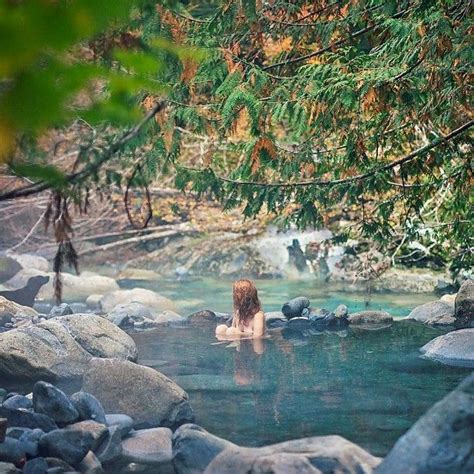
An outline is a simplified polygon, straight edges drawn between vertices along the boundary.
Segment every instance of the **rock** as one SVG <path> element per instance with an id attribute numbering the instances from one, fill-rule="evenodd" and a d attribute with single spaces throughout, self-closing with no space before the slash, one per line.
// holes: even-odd
<path id="1" fill-rule="evenodd" d="M 267 456 L 262 456 L 261 458 L 257 459 L 253 466 L 252 472 L 260 474 L 321 474 L 320 470 L 311 465 L 308 459 L 297 454 L 285 453 L 277 454 Z"/>
<path id="2" fill-rule="evenodd" d="M 0 256 L 0 283 L 3 283 L 9 280 L 17 273 L 22 269 L 22 266 L 14 259 L 8 256 Z"/>
<path id="3" fill-rule="evenodd" d="M 280 327 L 285 326 L 288 320 L 287 319 L 282 312 L 278 311 L 273 311 L 275 312 L 265 312 L 265 316 L 266 324 L 267 328 L 276 328 Z"/>
<path id="4" fill-rule="evenodd" d="M 376 324 L 376 325 L 383 324 L 389 324 L 393 322 L 392 316 L 388 313 L 384 311 L 362 311 L 353 313 L 348 316 L 348 320 L 351 325 L 355 325 Z"/>
<path id="5" fill-rule="evenodd" d="M 20 317 L 23 318 L 27 318 L 31 320 L 39 314 L 33 308 L 21 305 L 9 300 L 2 296 L 0 296 L 0 313 L 4 313 L 9 314 L 16 318 Z"/>
<path id="6" fill-rule="evenodd" d="M 3 406 L 6 408 L 13 409 L 13 410 L 20 409 L 25 409 L 27 410 L 32 408 L 32 401 L 26 397 L 21 395 L 15 395 L 11 397 L 10 397 L 3 402 Z"/>
<path id="7" fill-rule="evenodd" d="M 474 327 L 474 280 L 466 280 L 461 286 L 455 299 L 455 311 L 456 327 Z"/>
<path id="8" fill-rule="evenodd" d="M 457 295 L 456 293 L 452 294 L 447 294 L 443 295 L 440 299 L 440 301 L 450 304 L 454 308 L 455 303 L 455 299 Z"/>
<path id="9" fill-rule="evenodd" d="M 47 461 L 48 467 L 48 474 L 51 473 L 52 469 L 56 469 L 58 474 L 67 473 L 73 473 L 77 472 L 75 469 L 63 460 L 59 458 L 55 457 L 46 457 L 45 460 Z"/>
<path id="10" fill-rule="evenodd" d="M 106 423 L 110 431 L 114 427 L 118 427 L 122 438 L 126 436 L 133 428 L 134 424 L 134 420 L 130 416 L 122 414 L 106 414 Z"/>
<path id="11" fill-rule="evenodd" d="M 433 473 L 447 473 L 466 474 L 474 472 L 474 374 L 471 374 L 453 391 L 427 411 L 397 442 L 377 470 L 377 474 L 390 474 L 396 472 L 410 474 Z"/>
<path id="12" fill-rule="evenodd" d="M 117 278 L 120 281 L 125 280 L 148 281 L 156 281 L 160 279 L 160 275 L 153 271 L 144 269 L 130 268 L 126 268 L 120 272 Z"/>
<path id="13" fill-rule="evenodd" d="M 299 317 L 303 315 L 304 310 L 310 306 L 310 302 L 308 298 L 302 296 L 300 297 L 294 298 L 287 302 L 282 306 L 282 312 L 286 318 L 291 319 L 289 318 Z"/>
<path id="14" fill-rule="evenodd" d="M 53 385 L 43 381 L 39 381 L 34 385 L 33 392 L 33 405 L 35 412 L 49 416 L 51 418 L 57 423 L 61 425 L 73 423 L 79 418 L 79 414 L 74 406 L 65 393 Z"/>
<path id="15" fill-rule="evenodd" d="M 91 447 L 93 451 L 104 441 L 107 436 L 108 432 L 108 428 L 103 424 L 98 423 L 92 420 L 85 420 L 70 425 L 66 427 L 67 430 L 71 430 L 86 433 L 86 432 L 91 434 L 93 439 L 93 443 Z"/>
<path id="16" fill-rule="evenodd" d="M 107 424 L 105 412 L 101 404 L 98 399 L 89 393 L 80 391 L 73 394 L 70 398 L 71 402 L 79 413 L 79 420 L 93 420 L 104 425 Z"/>
<path id="17" fill-rule="evenodd" d="M 38 428 L 46 432 L 48 432 L 57 428 L 56 423 L 48 416 L 21 410 L 12 410 L 2 406 L 0 409 L 0 417 L 8 419 L 8 425 L 12 427 L 21 427 L 34 429 Z"/>
<path id="18" fill-rule="evenodd" d="M 31 459 L 26 462 L 26 463 L 23 469 L 23 474 L 46 474 L 48 469 L 48 465 L 45 459 L 41 457 L 37 457 L 39 458 Z"/>
<path id="19" fill-rule="evenodd" d="M 0 389 L 0 403 L 1 405 L 6 398 L 7 396 L 7 391 L 4 389 Z"/>
<path id="20" fill-rule="evenodd" d="M 410 312 L 406 319 L 414 320 L 431 325 L 451 325 L 455 323 L 454 314 L 454 308 L 448 303 L 441 301 L 432 301 L 417 307 Z"/>
<path id="21" fill-rule="evenodd" d="M 116 460 L 121 456 L 122 452 L 122 434 L 120 426 L 116 425 L 109 427 L 108 432 L 106 437 L 100 445 L 95 449 L 95 453 L 97 457 L 102 464 L 110 463 Z"/>
<path id="22" fill-rule="evenodd" d="M 424 358 L 437 361 L 447 365 L 470 368 L 474 368 L 474 328 L 467 328 L 454 331 L 448 333 L 437 337 L 426 344 L 420 350 Z"/>
<path id="23" fill-rule="evenodd" d="M 34 457 L 38 455 L 39 451 L 39 442 L 40 438 L 44 435 L 44 431 L 40 429 L 34 429 L 32 430 L 28 430 L 24 431 L 18 439 L 22 446 L 22 448 L 29 457 Z"/>
<path id="24" fill-rule="evenodd" d="M 216 313 L 210 310 L 203 310 L 201 311 L 195 312 L 188 316 L 188 321 L 193 322 L 211 321 L 212 322 L 216 321 L 217 319 Z"/>
<path id="25" fill-rule="evenodd" d="M 117 290 L 104 294 L 100 301 L 100 306 L 104 312 L 109 313 L 117 304 L 134 303 L 132 302 L 140 303 L 148 307 L 151 311 L 156 313 L 166 310 L 176 310 L 175 304 L 170 300 L 150 290 L 138 288 L 127 290 Z"/>
<path id="26" fill-rule="evenodd" d="M 15 438 L 6 437 L 4 441 L 0 445 L 0 461 L 10 463 L 18 463 L 25 458 L 25 453 L 19 440 L 13 439 Z"/>
<path id="27" fill-rule="evenodd" d="M 138 322 L 142 322 L 147 319 L 152 319 L 153 315 L 150 309 L 141 303 L 133 302 L 131 303 L 116 305 L 106 316 L 107 319 L 116 325 L 122 328 L 126 328 L 133 327 Z"/>
<path id="28" fill-rule="evenodd" d="M 20 474 L 21 472 L 20 470 L 16 468 L 14 464 L 10 463 L 0 462 L 0 474 Z"/>
<path id="29" fill-rule="evenodd" d="M 75 314 L 52 319 L 36 325 L 6 332 L 0 334 L 0 377 L 15 379 L 37 380 L 41 379 L 46 380 L 64 379 L 80 377 L 83 373 L 92 357 L 110 357 L 136 360 L 137 352 L 135 343 L 127 334 L 105 319 L 95 315 Z"/>
<path id="30" fill-rule="evenodd" d="M 169 428 L 154 428 L 135 431 L 122 441 L 122 461 L 129 463 L 134 463 L 152 465 L 163 468 L 171 464 L 172 458 L 172 440 L 171 442 L 172 433 Z"/>
<path id="31" fill-rule="evenodd" d="M 50 311 L 49 316 L 50 318 L 55 317 L 68 315 L 73 314 L 73 310 L 67 303 L 63 303 L 58 306 L 53 306 Z"/>
<path id="32" fill-rule="evenodd" d="M 435 287 L 435 291 L 437 294 L 442 295 L 456 291 L 456 289 L 452 281 L 448 281 L 444 279 L 439 278 Z"/>
<path id="33" fill-rule="evenodd" d="M 347 315 L 348 317 L 348 308 L 346 305 L 342 304 L 338 306 L 334 312 L 335 316 L 338 318 L 345 318 Z"/>
<path id="34" fill-rule="evenodd" d="M 78 465 L 79 471 L 85 474 L 102 474 L 104 471 L 102 467 L 101 463 L 94 453 L 95 452 L 89 451 L 84 458 Z"/>
<path id="35" fill-rule="evenodd" d="M 49 269 L 49 263 L 47 259 L 43 257 L 31 254 L 19 254 L 9 253 L 9 257 L 15 260 L 20 264 L 22 268 L 27 269 L 35 269 L 46 273 Z"/>
<path id="36" fill-rule="evenodd" d="M 339 436 L 333 435 L 298 439 L 259 448 L 229 448 L 224 450 L 213 459 L 204 472 L 208 474 L 229 474 L 239 472 L 253 474 L 267 472 L 274 472 L 297 473 L 300 466 L 308 472 L 337 473 L 355 473 L 360 474 L 372 472 L 381 461 L 353 443 Z M 277 466 L 277 470 L 264 471 L 264 466 Z M 309 470 L 308 462 L 316 471 Z M 282 472 L 284 465 L 286 470 Z"/>
<path id="37" fill-rule="evenodd" d="M 124 361 L 109 359 L 93 359 L 83 381 L 83 390 L 89 392 L 98 398 L 107 412 L 124 413 L 132 417 L 135 422 L 135 428 L 144 428 L 158 426 L 166 426 L 173 427 L 193 420 L 193 414 L 186 392 L 168 378 L 153 369 Z"/>
<path id="38" fill-rule="evenodd" d="M 165 310 L 159 314 L 155 317 L 153 319 L 154 324 L 180 323 L 186 322 L 186 318 L 173 311 L 169 310 Z"/>
<path id="39" fill-rule="evenodd" d="M 57 429 L 42 436 L 39 443 L 40 454 L 44 456 L 57 457 L 72 465 L 77 464 L 81 461 L 90 450 L 94 443 L 93 437 L 89 432 L 63 429 Z"/>
<path id="40" fill-rule="evenodd" d="M 172 439 L 173 463 L 177 474 L 198 474 L 203 472 L 211 461 L 223 450 L 229 448 L 238 448 L 235 444 L 211 434 L 199 426 L 194 424 L 185 424 L 178 428 L 175 432 Z"/>
<path id="41" fill-rule="evenodd" d="M 102 294 L 93 294 L 89 296 L 88 296 L 85 302 L 87 307 L 91 309 L 95 309 L 99 308 L 100 302 L 100 301 L 103 296 Z"/>

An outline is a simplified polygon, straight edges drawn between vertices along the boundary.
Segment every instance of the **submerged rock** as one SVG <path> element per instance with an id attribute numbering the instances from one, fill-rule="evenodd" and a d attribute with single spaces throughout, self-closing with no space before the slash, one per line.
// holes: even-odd
<path id="1" fill-rule="evenodd" d="M 80 420 L 93 420 L 99 423 L 103 424 L 107 424 L 105 412 L 101 404 L 98 399 L 89 393 L 80 391 L 73 394 L 70 398 L 72 403 L 78 412 Z"/>
<path id="2" fill-rule="evenodd" d="M 470 374 L 457 388 L 436 404 L 412 426 L 410 430 L 399 439 L 377 470 L 377 474 L 390 474 L 399 472 L 409 474 L 436 473 L 446 473 L 469 474 L 474 471 L 474 374 Z"/>
<path id="3" fill-rule="evenodd" d="M 37 380 L 41 379 L 46 380 L 80 377 L 93 357 L 111 357 L 136 361 L 137 351 L 134 341 L 127 334 L 105 319 L 95 315 L 85 314 L 75 314 L 52 319 L 36 325 L 7 332 L 0 334 L 0 376 L 16 379 Z"/>
<path id="4" fill-rule="evenodd" d="M 150 429 L 139 430 L 132 433 L 122 441 L 122 452 L 121 461 L 128 463 L 132 463 L 152 465 L 157 469 L 171 468 L 172 454 L 172 444 L 171 439 L 172 433 L 169 428 L 154 428 Z"/>
<path id="5" fill-rule="evenodd" d="M 72 465 L 79 463 L 90 450 L 94 443 L 93 436 L 88 432 L 63 429 L 57 429 L 42 436 L 39 443 L 40 454 L 44 456 L 57 457 Z"/>
<path id="6" fill-rule="evenodd" d="M 95 449 L 95 453 L 100 462 L 104 464 L 112 462 L 116 460 L 121 456 L 122 452 L 122 435 L 119 425 L 109 427 L 107 434 L 105 438 L 99 446 Z"/>
<path id="7" fill-rule="evenodd" d="M 150 290 L 138 288 L 127 290 L 116 290 L 103 295 L 100 301 L 100 306 L 104 312 L 111 312 L 118 304 L 140 303 L 149 308 L 152 312 L 161 312 L 167 310 L 175 311 L 176 309 L 175 304 L 169 299 Z"/>
<path id="8" fill-rule="evenodd" d="M 224 450 L 213 459 L 204 472 L 208 474 L 232 474 L 238 472 L 244 472 L 248 474 L 254 474 L 268 472 L 295 474 L 302 468 L 309 472 L 320 472 L 330 474 L 337 472 L 364 474 L 373 472 L 381 460 L 342 437 L 334 435 L 299 439 L 257 448 L 229 448 Z M 271 466 L 273 470 L 264 470 Z"/>
<path id="9" fill-rule="evenodd" d="M 118 427 L 120 431 L 121 437 L 126 436 L 133 428 L 134 424 L 134 420 L 130 416 L 123 414 L 106 414 L 106 423 L 110 430 L 114 427 Z"/>
<path id="10" fill-rule="evenodd" d="M 304 316 L 309 315 L 309 311 L 307 309 L 310 305 L 310 300 L 306 297 L 301 296 L 292 299 L 283 304 L 281 311 L 287 319 Z"/>
<path id="11" fill-rule="evenodd" d="M 454 331 L 448 333 L 437 337 L 429 342 L 424 346 L 420 350 L 425 358 L 437 361 L 447 365 L 462 367 L 474 368 L 474 328 L 467 328 Z"/>
<path id="12" fill-rule="evenodd" d="M 384 311 L 361 311 L 359 312 L 353 313 L 348 316 L 348 320 L 351 325 L 368 325 L 372 324 L 381 325 L 392 324 L 393 320 L 392 316 L 388 313 Z"/>
<path id="13" fill-rule="evenodd" d="M 474 280 L 467 280 L 462 284 L 458 293 L 455 299 L 455 311 L 456 327 L 474 327 Z"/>
<path id="14" fill-rule="evenodd" d="M 57 306 L 53 306 L 50 311 L 49 316 L 51 318 L 55 317 L 68 315 L 73 314 L 73 311 L 71 307 L 67 303 L 63 303 Z"/>
<path id="15" fill-rule="evenodd" d="M 451 325 L 455 322 L 453 306 L 443 301 L 432 301 L 419 306 L 412 310 L 406 319 L 409 319 L 431 325 Z"/>
<path id="16" fill-rule="evenodd" d="M 65 393 L 51 384 L 46 382 L 40 381 L 35 384 L 33 390 L 33 404 L 35 412 L 48 416 L 53 419 L 56 423 L 65 424 L 72 423 L 78 419 L 79 414 Z"/>
<path id="17" fill-rule="evenodd" d="M 178 428 L 173 435 L 172 441 L 173 459 L 173 463 L 177 474 L 197 474 L 202 473 L 213 459 L 223 450 L 229 448 L 237 448 L 237 445 L 211 434 L 199 426 L 194 424 L 185 424 Z"/>
<path id="18" fill-rule="evenodd" d="M 98 398 L 107 412 L 123 413 L 133 418 L 135 422 L 135 428 L 146 428 L 160 426 L 174 427 L 187 422 L 193 421 L 194 415 L 189 403 L 187 393 L 171 380 L 159 372 L 153 369 L 128 362 L 114 359 L 93 359 L 84 377 L 82 390 L 90 393 Z"/>

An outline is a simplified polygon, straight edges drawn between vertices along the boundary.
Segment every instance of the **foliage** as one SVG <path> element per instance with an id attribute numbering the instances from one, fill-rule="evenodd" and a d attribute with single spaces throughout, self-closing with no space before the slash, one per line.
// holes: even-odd
<path id="1" fill-rule="evenodd" d="M 28 166 L 17 164 L 18 156 L 29 163 L 37 155 L 31 139 L 47 127 L 64 125 L 74 118 L 84 119 L 100 132 L 102 142 L 97 147 L 97 139 L 79 153 L 79 174 L 62 178 L 51 172 L 51 181 L 37 173 L 29 175 L 36 184 L 63 190 L 78 199 L 93 182 L 98 186 L 115 185 L 147 186 L 159 172 L 174 170 L 178 188 L 211 193 L 228 208 L 242 205 L 247 218 L 266 210 L 286 223 L 295 222 L 299 227 L 327 225 L 333 216 L 350 217 L 352 225 L 341 230 L 344 234 L 363 235 L 377 242 L 384 253 L 395 253 L 414 242 L 453 263 L 453 270 L 473 266 L 472 223 L 472 109 L 471 104 L 472 2 L 423 0 L 383 1 L 378 0 L 302 1 L 212 1 L 170 5 L 153 2 L 95 2 L 80 0 L 66 3 L 34 0 L 22 2 L 4 2 L 0 8 L 0 140 L 3 156 L 9 158 L 17 173 L 28 176 Z M 131 132 L 122 128 L 136 118 L 136 108 L 140 103 L 152 113 Z M 95 56 L 91 61 L 76 60 L 76 53 L 87 38 Z M 183 145 L 200 142 L 199 154 L 191 158 L 183 153 Z M 95 83 L 89 102 L 77 106 L 74 99 Z M 53 32 L 50 26 L 59 14 L 63 20 Z M 116 127 L 95 127 L 104 121 Z"/>

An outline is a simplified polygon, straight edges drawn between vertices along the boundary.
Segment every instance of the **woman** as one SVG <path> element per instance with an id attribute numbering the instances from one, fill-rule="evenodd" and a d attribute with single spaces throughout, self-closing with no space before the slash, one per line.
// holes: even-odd
<path id="1" fill-rule="evenodd" d="M 255 285 L 250 280 L 242 279 L 235 282 L 233 286 L 233 300 L 234 310 L 232 326 L 228 327 L 223 324 L 216 327 L 216 336 L 247 336 L 256 338 L 263 337 L 265 330 L 265 316 L 260 303 Z"/>

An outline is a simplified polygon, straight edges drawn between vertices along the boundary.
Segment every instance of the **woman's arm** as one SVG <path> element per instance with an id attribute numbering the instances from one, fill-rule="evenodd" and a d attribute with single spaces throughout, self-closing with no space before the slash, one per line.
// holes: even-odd
<path id="1" fill-rule="evenodd" d="M 263 311 L 259 311 L 254 317 L 253 326 L 253 336 L 256 337 L 261 337 L 264 335 L 265 331 L 265 316 Z"/>

